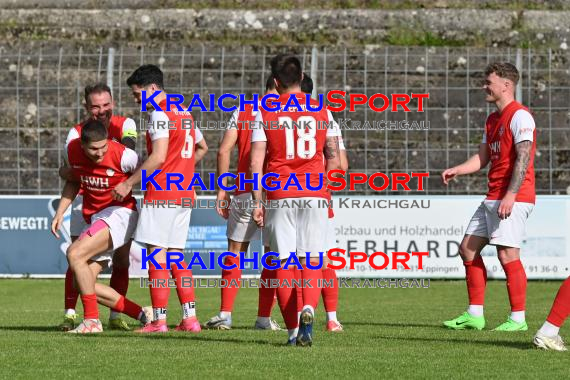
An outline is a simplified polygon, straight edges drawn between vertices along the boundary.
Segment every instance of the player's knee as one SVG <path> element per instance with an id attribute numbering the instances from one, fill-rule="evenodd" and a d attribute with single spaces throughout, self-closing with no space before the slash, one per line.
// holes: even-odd
<path id="1" fill-rule="evenodd" d="M 69 263 L 72 267 L 78 263 L 82 261 L 83 251 L 80 246 L 72 244 L 68 249 L 67 252 L 67 258 Z"/>
<path id="2" fill-rule="evenodd" d="M 459 247 L 459 254 L 464 260 L 467 259 L 473 258 L 476 254 L 475 250 L 470 249 L 466 240 L 465 240 L 463 241 L 462 241 Z"/>

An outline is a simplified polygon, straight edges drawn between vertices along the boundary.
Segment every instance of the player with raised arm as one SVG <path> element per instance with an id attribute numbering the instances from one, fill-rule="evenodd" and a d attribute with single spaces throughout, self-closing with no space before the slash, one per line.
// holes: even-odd
<path id="1" fill-rule="evenodd" d="M 136 125 L 133 119 L 113 114 L 114 103 L 110 89 L 106 84 L 98 83 L 94 85 L 86 86 L 84 92 L 85 106 L 89 119 L 100 121 L 107 129 L 109 139 L 119 142 L 131 149 L 135 149 L 137 134 Z M 110 285 L 119 293 L 125 297 L 129 283 L 129 246 L 122 247 L 113 255 L 112 270 Z M 68 268 L 65 278 L 64 304 L 65 308 L 64 318 L 60 326 L 60 330 L 67 331 L 73 329 L 76 323 L 77 315 L 75 310 L 79 293 L 75 287 L 72 271 Z M 74 199 L 71 210 L 70 229 L 71 241 L 75 241 L 86 226 L 81 210 L 83 197 L 81 189 L 78 196 Z M 117 311 L 111 310 L 109 321 L 109 329 L 130 330 L 128 324 L 122 319 Z M 65 143 L 64 154 L 70 142 L 80 138 L 82 127 L 85 121 L 73 127 L 69 132 Z M 70 179 L 70 168 L 63 166 L 60 170 L 60 176 L 64 179 Z"/>
<path id="2" fill-rule="evenodd" d="M 297 293 L 294 287 L 280 286 L 277 290 L 278 302 L 289 333 L 288 345 L 308 346 L 312 344 L 312 327 L 314 319 L 314 312 L 319 300 L 321 291 L 317 281 L 322 278 L 322 269 L 310 269 L 305 261 L 308 253 L 310 262 L 318 265 L 316 258 L 326 250 L 327 210 L 318 205 L 319 199 L 327 199 L 326 180 L 319 181 L 320 176 L 326 177 L 326 171 L 340 169 L 338 138 L 331 130 L 318 127 L 326 122 L 329 126 L 333 117 L 327 109 L 313 112 L 306 110 L 306 95 L 301 92 L 300 85 L 303 76 L 300 61 L 293 55 L 281 54 L 271 60 L 271 69 L 280 97 L 281 109 L 276 112 L 261 111 L 257 114 L 255 128 L 252 134 L 251 161 L 251 173 L 261 178 L 264 162 L 267 161 L 266 173 L 276 173 L 284 184 L 291 173 L 296 175 L 300 186 L 267 192 L 267 199 L 276 201 L 280 207 L 264 210 L 261 206 L 254 208 L 253 217 L 257 224 L 265 227 L 271 250 L 278 253 L 282 264 L 275 274 L 281 286 L 285 280 L 289 283 L 295 278 L 296 269 L 282 267 L 290 255 L 297 255 L 303 266 L 301 277 L 313 284 L 302 288 L 303 305 L 299 323 L 297 312 Z M 285 202 L 291 204 L 292 199 L 305 201 L 310 207 L 302 208 L 284 208 Z M 252 192 L 253 201 L 261 201 L 262 193 L 261 188 Z M 284 107 L 289 101 L 293 106 L 286 111 Z M 280 128 L 263 128 L 279 123 Z M 295 105 L 294 99 L 300 106 Z"/>
<path id="3" fill-rule="evenodd" d="M 479 152 L 462 164 L 445 170 L 442 174 L 443 181 L 446 185 L 455 177 L 476 172 L 490 164 L 488 175 L 488 194 L 472 217 L 460 246 L 459 251 L 465 267 L 469 305 L 467 311 L 457 318 L 443 322 L 450 329 L 482 329 L 486 326 L 483 310 L 487 273 L 480 251 L 488 244 L 496 246 L 499 260 L 505 272 L 511 313 L 506 322 L 495 328 L 496 331 L 526 331 L 525 311 L 527 279 L 520 257 L 520 247 L 525 231 L 526 221 L 534 207 L 535 195 L 534 157 L 536 146 L 536 132 L 534 119 L 528 110 L 514 99 L 515 89 L 520 75 L 515 66 L 509 63 L 494 63 L 487 66 L 485 73 L 485 83 L 483 87 L 486 92 L 486 101 L 494 104 L 498 109 L 487 118 L 482 142 L 479 147 Z"/>
<path id="4" fill-rule="evenodd" d="M 130 246 L 131 238 L 137 223 L 138 213 L 136 209 L 136 201 L 130 193 L 120 201 L 114 201 L 111 192 L 112 188 L 135 170 L 138 164 L 138 156 L 134 151 L 117 142 L 108 139 L 108 131 L 100 121 L 90 120 L 83 125 L 80 138 L 70 142 L 67 148 L 67 158 L 71 172 L 71 176 L 81 182 L 66 181 L 60 202 L 52 223 L 52 233 L 59 239 L 57 231 L 63 223 L 63 215 L 81 188 L 83 189 L 83 202 L 82 213 L 87 225 L 76 241 L 68 248 L 67 258 L 80 292 L 84 310 L 84 319 L 76 328 L 68 331 L 72 333 L 97 333 L 103 331 L 99 316 L 97 302 L 128 315 L 144 324 L 150 322 L 151 311 L 146 312 L 138 305 L 129 300 L 110 287 L 96 283 L 97 276 L 111 259 L 113 251 L 118 251 L 121 247 Z"/>
<path id="5" fill-rule="evenodd" d="M 248 204 L 251 199 L 251 184 L 246 184 L 243 191 L 239 189 L 239 176 L 236 180 L 236 188 L 232 202 L 228 192 L 218 187 L 216 209 L 218 214 L 227 220 L 228 251 L 232 252 L 237 255 L 241 252 L 247 252 L 251 240 L 259 230 L 256 223 L 252 218 L 252 210 Z M 217 164 L 217 176 L 229 172 L 231 152 L 237 145 L 238 151 L 237 174 L 243 173 L 246 178 L 251 178 L 249 173 L 252 126 L 257 113 L 251 104 L 246 104 L 244 112 L 237 110 L 233 113 L 229 123 L 229 127 L 224 134 L 218 151 Z M 232 311 L 239 287 L 229 285 L 221 289 L 221 302 L 219 314 L 211 318 L 205 323 L 204 327 L 211 329 L 230 330 L 232 325 Z M 241 275 L 239 256 L 235 258 L 227 256 L 223 264 L 228 266 L 235 265 L 234 269 L 222 270 L 222 279 L 228 280 L 228 285 L 233 280 L 239 282 Z M 281 330 L 278 324 L 270 319 L 268 314 L 267 319 L 258 317 L 255 327 L 259 329 Z M 272 93 L 277 94 L 272 75 L 266 82 L 266 94 Z M 261 277 L 263 279 L 271 279 L 274 272 L 264 268 Z M 261 296 L 263 291 L 260 286 L 260 302 L 269 302 L 270 308 L 273 303 L 273 293 L 268 301 Z M 220 206 L 223 201 L 234 206 L 225 208 Z M 223 178 L 223 184 L 227 187 L 227 178 Z"/>
<path id="6" fill-rule="evenodd" d="M 164 88 L 162 71 L 156 65 L 143 65 L 136 69 L 127 80 L 127 84 L 131 89 L 137 103 L 142 104 L 142 91 L 146 91 L 147 97 L 154 96 L 156 103 L 163 111 L 154 110 L 149 113 L 147 141 L 148 158 L 134 174 L 114 189 L 115 198 L 120 200 L 130 192 L 133 186 L 141 182 L 142 170 L 149 176 L 157 169 L 162 170 L 153 178 L 158 187 L 151 182 L 147 185 L 142 208 L 134 239 L 147 245 L 148 254 L 159 251 L 154 257 L 159 266 L 149 265 L 149 281 L 161 280 L 168 281 L 171 275 L 175 279 L 177 293 L 183 312 L 182 320 L 176 329 L 180 331 L 200 332 L 201 328 L 196 316 L 194 287 L 182 287 L 183 278 L 191 278 L 192 274 L 183 260 L 180 266 L 173 264 L 170 268 L 166 267 L 167 253 L 182 255 L 187 241 L 192 208 L 182 207 L 182 198 L 195 200 L 194 189 L 188 190 L 194 174 L 195 166 L 207 152 L 207 145 L 199 129 L 194 126 L 194 122 L 190 112 L 176 111 L 174 104 L 170 109 L 166 108 L 166 95 Z M 150 292 L 153 309 L 153 322 L 137 331 L 142 333 L 163 332 L 169 331 L 166 322 L 168 301 L 170 293 L 170 287 L 158 287 L 150 286 Z M 180 173 L 184 177 L 182 181 L 167 187 L 167 173 Z M 159 202 L 172 202 L 176 207 L 158 206 Z M 184 119 L 192 123 L 185 126 Z"/>
<path id="7" fill-rule="evenodd" d="M 343 332 L 343 325 L 338 321 L 337 317 L 338 295 L 339 291 L 336 270 L 325 266 L 329 261 L 326 255 L 323 262 L 323 281 L 332 282 L 332 286 L 326 286 L 322 288 L 322 298 L 327 317 L 326 330 L 332 332 Z M 336 238 L 334 222 L 334 212 L 331 206 L 329 213 L 327 239 L 328 249 L 336 248 Z M 348 169 L 348 162 L 347 155 L 340 128 L 337 125 L 338 133 L 339 147 L 340 169 L 346 172 Z M 314 86 L 312 79 L 307 73 L 303 73 L 303 79 L 301 83 L 301 91 L 307 94 L 312 94 Z M 332 195 L 329 191 L 329 201 Z"/>

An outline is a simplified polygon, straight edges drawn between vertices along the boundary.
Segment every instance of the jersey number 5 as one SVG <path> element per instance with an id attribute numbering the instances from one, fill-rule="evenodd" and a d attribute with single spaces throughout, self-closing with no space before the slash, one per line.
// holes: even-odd
<path id="1" fill-rule="evenodd" d="M 292 119 L 289 117 L 279 117 L 279 123 L 281 126 L 285 125 L 286 145 L 286 159 L 293 159 L 297 156 L 302 159 L 310 159 L 316 154 L 316 120 L 311 116 L 300 116 L 297 121 L 298 128 L 294 128 Z M 296 147 L 296 156 L 295 154 L 295 130 L 297 134 Z"/>

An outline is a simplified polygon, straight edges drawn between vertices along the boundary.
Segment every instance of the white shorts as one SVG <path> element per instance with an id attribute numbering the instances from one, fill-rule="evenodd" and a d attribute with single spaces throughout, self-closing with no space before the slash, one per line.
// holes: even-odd
<path id="1" fill-rule="evenodd" d="M 171 208 L 167 207 L 156 207 L 142 206 L 140 216 L 134 238 L 138 242 L 159 247 L 166 248 L 184 249 L 187 242 L 192 209 L 179 206 Z"/>
<path id="2" fill-rule="evenodd" d="M 252 198 L 251 193 L 244 193 L 236 196 L 231 200 L 235 207 L 230 208 L 226 234 L 227 238 L 237 242 L 248 242 L 259 239 L 255 234 L 259 235 L 259 229 L 252 216 L 252 208 L 249 207 L 249 202 Z"/>
<path id="3" fill-rule="evenodd" d="M 501 220 L 498 216 L 497 211 L 501 201 L 499 200 L 484 200 L 476 211 L 471 219 L 466 231 L 466 235 L 472 235 L 482 237 L 489 239 L 489 244 L 509 247 L 520 248 L 525 232 L 525 224 L 534 207 L 534 204 L 521 202 L 515 202 L 511 214 L 507 219 Z"/>
<path id="4" fill-rule="evenodd" d="M 338 247 L 336 236 L 335 226 L 335 221 L 334 217 L 332 218 L 328 218 L 327 229 L 327 250 L 333 249 Z"/>
<path id="5" fill-rule="evenodd" d="M 105 222 L 109 228 L 113 247 L 109 250 L 95 256 L 90 259 L 92 261 L 111 261 L 114 250 L 115 250 L 130 242 L 137 225 L 138 213 L 137 211 L 125 207 L 117 206 L 112 206 L 104 209 L 91 217 L 91 224 L 95 223 L 97 220 L 101 220 Z M 91 225 L 86 226 L 84 231 L 86 231 Z"/>
<path id="6" fill-rule="evenodd" d="M 322 198 L 312 197 L 305 197 L 303 198 L 287 198 L 279 200 L 279 208 L 271 208 L 266 210 L 266 220 L 264 232 L 267 236 L 267 241 L 272 251 L 279 253 L 279 258 L 283 260 L 288 258 L 291 253 L 296 253 L 301 259 L 306 257 L 306 252 L 310 252 L 311 257 L 318 257 L 320 252 L 325 252 L 327 247 L 328 209 L 324 207 L 319 207 Z M 286 208 L 281 206 L 286 202 L 290 205 L 293 200 L 303 201 L 307 200 L 312 208 Z"/>
<path id="7" fill-rule="evenodd" d="M 77 195 L 73 202 L 71 207 L 70 222 L 70 235 L 73 237 L 78 237 L 88 224 L 85 221 L 82 214 L 83 195 Z"/>

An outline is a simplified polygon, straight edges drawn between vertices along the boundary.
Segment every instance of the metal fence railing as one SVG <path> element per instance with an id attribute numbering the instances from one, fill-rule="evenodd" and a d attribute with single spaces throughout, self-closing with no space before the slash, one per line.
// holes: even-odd
<path id="1" fill-rule="evenodd" d="M 312 74 L 318 93 L 339 89 L 354 93 L 430 93 L 424 113 L 385 112 L 377 113 L 364 106 L 357 106 L 356 112 L 336 112 L 334 118 L 355 121 L 424 121 L 430 128 L 423 130 L 343 130 L 349 154 L 350 170 L 367 172 L 428 171 L 431 176 L 425 185 L 427 194 L 480 194 L 486 189 L 485 172 L 465 178 L 446 188 L 441 184 L 438 175 L 444 168 L 460 163 L 475 152 L 480 141 L 486 116 L 494 110 L 485 102 L 480 86 L 484 67 L 491 61 L 506 60 L 515 63 L 522 72 L 517 97 L 533 111 L 538 129 L 536 162 L 537 190 L 540 194 L 566 194 L 570 181 L 570 72 L 568 68 L 570 53 L 564 50 L 407 47 L 382 47 L 368 46 L 360 48 L 318 47 L 289 49 L 300 56 L 306 72 Z M 269 72 L 268 62 L 274 54 L 288 49 L 248 46 L 224 47 L 203 44 L 176 48 L 138 48 L 124 47 L 88 49 L 82 48 L 37 49 L 30 46 L 0 47 L 0 77 L 4 86 L 0 89 L 0 101 L 3 111 L 0 117 L 0 194 L 58 194 L 63 184 L 56 173 L 61 161 L 61 151 L 69 128 L 86 117 L 82 99 L 84 85 L 103 80 L 111 85 L 116 103 L 115 113 L 132 117 L 139 122 L 142 118 L 125 82 L 129 74 L 142 63 L 155 63 L 164 70 L 166 90 L 185 94 L 260 93 Z M 222 131 L 205 131 L 210 151 L 197 169 L 203 173 L 215 170 L 217 144 Z M 227 120 L 230 115 L 218 112 L 193 112 L 196 120 Z M 136 148 L 143 154 L 145 138 L 140 138 Z"/>

